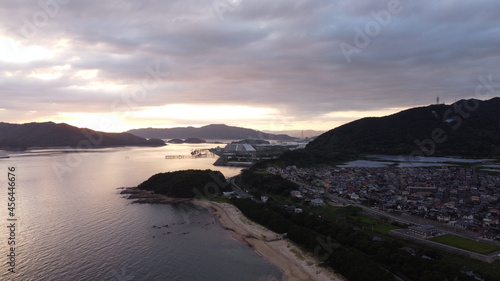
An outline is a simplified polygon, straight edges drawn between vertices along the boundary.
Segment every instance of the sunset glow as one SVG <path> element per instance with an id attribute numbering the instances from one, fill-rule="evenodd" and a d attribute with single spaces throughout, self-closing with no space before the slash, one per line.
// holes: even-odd
<path id="1" fill-rule="evenodd" d="M 436 103 L 436 98 L 447 104 L 466 98 L 488 99 L 500 95 L 497 88 L 499 51 L 497 2 L 485 0 L 473 3 L 455 1 L 452 6 L 438 2 L 400 1 L 389 11 L 386 2 L 360 1 L 348 4 L 343 2 L 302 1 L 296 4 L 280 1 L 231 1 L 231 5 L 215 5 L 210 1 L 156 2 L 110 5 L 99 1 L 65 2 L 49 13 L 37 2 L 13 2 L 0 8 L 2 27 L 0 31 L 0 57 L 1 121 L 16 123 L 38 121 L 66 122 L 73 125 L 102 130 L 99 120 L 112 120 L 112 131 L 146 127 L 201 126 L 213 123 L 222 123 L 264 130 L 328 130 L 359 118 L 388 115 L 408 108 Z M 483 89 L 479 98 L 475 90 L 479 87 Z"/>

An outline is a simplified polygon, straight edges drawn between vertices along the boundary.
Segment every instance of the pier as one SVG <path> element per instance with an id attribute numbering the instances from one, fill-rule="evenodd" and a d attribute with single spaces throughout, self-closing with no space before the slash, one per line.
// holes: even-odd
<path id="1" fill-rule="evenodd" d="M 194 149 L 191 151 L 191 155 L 167 155 L 166 154 L 165 159 L 183 159 L 202 158 L 213 158 L 218 157 L 213 153 L 211 152 L 207 149 Z"/>

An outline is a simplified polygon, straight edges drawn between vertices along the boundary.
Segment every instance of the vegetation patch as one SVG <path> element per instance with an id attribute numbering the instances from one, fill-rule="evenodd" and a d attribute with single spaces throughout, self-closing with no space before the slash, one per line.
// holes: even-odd
<path id="1" fill-rule="evenodd" d="M 343 207 L 335 207 L 337 206 L 325 205 L 327 206 L 316 207 L 312 207 L 311 210 L 317 214 L 321 215 L 328 218 L 335 219 L 346 217 L 357 216 L 361 210 L 360 208 L 351 206 Z"/>
<path id="2" fill-rule="evenodd" d="M 464 256 L 460 255 L 452 254 L 446 254 L 446 259 L 455 264 L 459 264 L 466 265 L 470 268 L 474 270 L 474 272 L 481 272 L 482 277 L 486 280 L 500 280 L 500 260 L 497 260 L 492 263 L 489 263 L 475 259 L 468 258 Z"/>
<path id="3" fill-rule="evenodd" d="M 450 246 L 470 251 L 482 254 L 489 254 L 494 252 L 500 250 L 500 247 L 480 242 L 475 241 L 461 237 L 453 235 L 449 234 L 445 235 L 432 238 L 429 240 Z"/>
<path id="4" fill-rule="evenodd" d="M 381 224 L 375 225 L 373 228 L 374 231 L 383 234 L 388 234 L 390 231 L 398 229 L 402 229 L 400 228 L 402 227 L 394 225 L 390 223 L 383 223 Z"/>
<path id="5" fill-rule="evenodd" d="M 286 196 L 290 195 L 290 191 L 297 189 L 298 185 L 285 179 L 280 176 L 269 173 L 265 171 L 252 168 L 241 172 L 239 185 L 248 189 L 265 193 Z"/>
<path id="6" fill-rule="evenodd" d="M 296 249 L 292 249 L 291 252 L 295 254 L 300 260 L 305 260 L 305 259 L 301 252 Z"/>

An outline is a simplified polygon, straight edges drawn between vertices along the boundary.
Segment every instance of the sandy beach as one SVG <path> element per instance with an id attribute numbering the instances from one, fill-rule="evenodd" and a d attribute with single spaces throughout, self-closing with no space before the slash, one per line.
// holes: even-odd
<path id="1" fill-rule="evenodd" d="M 248 244 L 266 259 L 282 270 L 288 281 L 317 281 L 346 280 L 331 270 L 318 266 L 318 262 L 312 255 L 305 253 L 299 248 L 286 240 L 279 240 L 277 234 L 251 221 L 247 218 L 233 205 L 226 203 L 220 203 L 203 200 L 193 200 L 193 203 L 204 207 L 212 211 L 223 227 L 231 231 L 233 237 Z"/>
<path id="2" fill-rule="evenodd" d="M 280 240 L 278 234 L 269 230 L 245 217 L 236 207 L 228 203 L 222 203 L 205 200 L 175 198 L 171 198 L 148 191 L 141 190 L 133 187 L 131 188 L 123 188 L 122 194 L 128 198 L 134 200 L 134 203 L 147 204 L 192 203 L 205 208 L 211 211 L 217 219 L 221 226 L 230 231 L 234 238 L 247 244 L 253 248 L 256 252 L 279 268 L 284 273 L 287 281 L 345 281 L 345 279 L 331 270 L 318 266 L 319 262 L 313 255 L 304 252 L 294 244 L 287 240 Z"/>

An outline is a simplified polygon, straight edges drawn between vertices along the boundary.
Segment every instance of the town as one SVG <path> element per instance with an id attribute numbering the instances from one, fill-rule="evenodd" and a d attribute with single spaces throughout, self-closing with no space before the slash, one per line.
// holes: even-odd
<path id="1" fill-rule="evenodd" d="M 401 215 L 409 215 L 416 218 L 424 218 L 441 222 L 454 228 L 467 230 L 475 233 L 485 239 L 500 241 L 500 176 L 478 171 L 472 167 L 449 166 L 400 168 L 391 166 L 385 167 L 358 167 L 354 168 L 331 167 L 299 168 L 295 166 L 286 167 L 268 167 L 268 171 L 300 184 L 301 188 L 292 192 L 291 196 L 317 204 L 321 204 L 321 198 L 344 198 L 369 207 L 374 210 L 378 210 Z"/>

